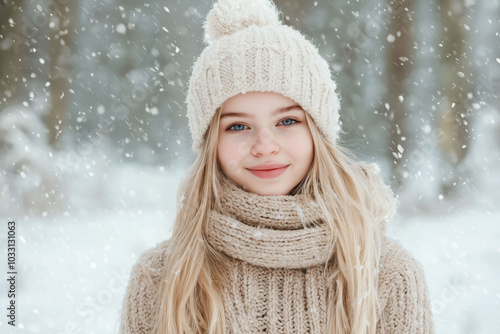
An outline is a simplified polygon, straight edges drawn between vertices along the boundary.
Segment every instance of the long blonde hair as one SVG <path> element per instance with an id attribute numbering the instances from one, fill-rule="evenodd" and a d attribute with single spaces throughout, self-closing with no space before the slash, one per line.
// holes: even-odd
<path id="1" fill-rule="evenodd" d="M 332 274 L 328 277 L 329 283 L 327 333 L 371 333 L 375 333 L 379 316 L 379 308 L 377 294 L 377 275 L 380 247 L 379 224 L 388 213 L 379 209 L 371 199 L 374 195 L 393 202 L 392 192 L 386 187 L 374 187 L 372 178 L 368 177 L 362 163 L 356 162 L 345 149 L 329 143 L 319 132 L 310 116 L 306 113 L 307 120 L 314 143 L 314 157 L 309 173 L 296 189 L 317 202 L 325 216 L 326 223 L 337 239 L 330 262 Z M 170 251 L 160 284 L 155 329 L 156 334 L 200 333 L 219 334 L 227 333 L 221 294 L 225 280 L 223 265 L 224 256 L 213 250 L 206 241 L 204 228 L 210 211 L 219 208 L 219 187 L 223 173 L 217 161 L 217 147 L 220 113 L 219 107 L 206 134 L 204 145 L 179 189 L 178 210 L 170 243 Z"/>

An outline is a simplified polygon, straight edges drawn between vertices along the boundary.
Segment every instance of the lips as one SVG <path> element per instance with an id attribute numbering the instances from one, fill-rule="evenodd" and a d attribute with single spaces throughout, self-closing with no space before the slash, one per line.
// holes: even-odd
<path id="1" fill-rule="evenodd" d="M 274 178 L 279 176 L 284 173 L 289 166 L 290 165 L 282 164 L 268 164 L 264 165 L 260 165 L 249 168 L 248 169 L 251 173 L 258 177 L 267 179 L 270 178 Z"/>

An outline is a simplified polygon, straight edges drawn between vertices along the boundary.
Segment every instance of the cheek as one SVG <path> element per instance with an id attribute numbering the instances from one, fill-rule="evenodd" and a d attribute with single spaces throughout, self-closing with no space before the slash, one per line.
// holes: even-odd
<path id="1" fill-rule="evenodd" d="M 242 145 L 235 140 L 231 140 L 231 138 L 221 137 L 218 143 L 218 158 L 220 163 L 223 170 L 228 171 L 228 169 L 233 169 L 240 163 L 243 158 L 244 154 L 242 149 Z"/>
<path id="2" fill-rule="evenodd" d="M 295 136 L 291 138 L 286 144 L 290 152 L 297 158 L 304 159 L 304 162 L 308 161 L 311 162 L 313 155 L 313 149 L 314 151 L 312 139 L 309 133 L 302 133 L 301 135 Z"/>

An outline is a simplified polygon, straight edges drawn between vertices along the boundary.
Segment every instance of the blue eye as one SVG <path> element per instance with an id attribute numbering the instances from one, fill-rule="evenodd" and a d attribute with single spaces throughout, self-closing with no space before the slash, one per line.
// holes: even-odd
<path id="1" fill-rule="evenodd" d="M 291 118 L 287 118 L 287 119 L 282 120 L 279 124 L 287 126 L 291 125 L 297 122 L 297 120 Z"/>
<path id="2" fill-rule="evenodd" d="M 242 124 L 234 124 L 229 127 L 228 126 L 228 130 L 239 131 L 245 130 L 246 126 Z"/>

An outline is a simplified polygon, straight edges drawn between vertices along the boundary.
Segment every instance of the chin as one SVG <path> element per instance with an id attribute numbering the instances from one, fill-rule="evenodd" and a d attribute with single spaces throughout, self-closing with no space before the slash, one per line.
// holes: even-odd
<path id="1" fill-rule="evenodd" d="M 247 190 L 261 196 L 270 196 L 285 195 L 289 193 L 291 189 L 289 190 L 285 189 L 282 187 L 273 186 L 270 186 L 266 187 L 261 187 Z"/>

